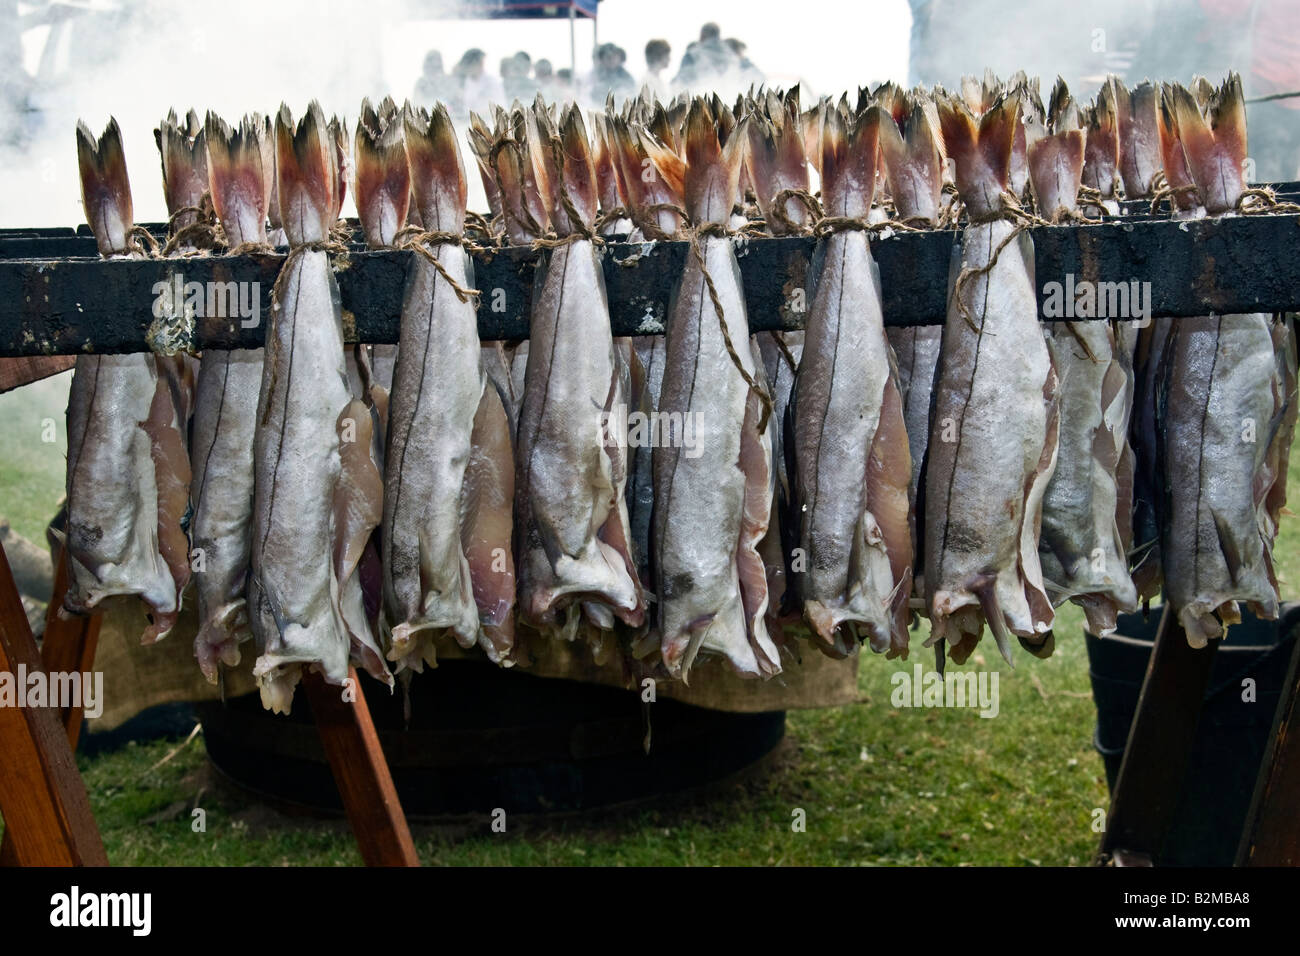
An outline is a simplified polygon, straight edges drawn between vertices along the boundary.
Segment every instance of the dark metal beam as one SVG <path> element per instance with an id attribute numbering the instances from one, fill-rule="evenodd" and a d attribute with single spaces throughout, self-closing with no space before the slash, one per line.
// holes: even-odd
<path id="1" fill-rule="evenodd" d="M 1300 216 L 1267 215 L 1187 222 L 1131 220 L 1032 229 L 1040 307 L 1050 282 L 1149 283 L 1151 314 L 1173 316 L 1300 310 Z M 170 260 L 0 259 L 0 356 L 139 351 L 149 348 L 156 285 L 179 273 L 186 282 L 256 283 L 261 320 L 244 329 L 238 317 L 198 317 L 178 338 L 189 347 L 255 347 L 262 344 L 275 276 L 284 258 L 279 254 Z M 880 268 L 887 325 L 940 324 L 944 319 L 955 231 L 934 231 L 873 237 L 873 250 Z M 615 335 L 658 333 L 690 247 L 682 241 L 642 245 L 618 243 L 609 245 L 603 264 Z M 812 300 L 805 281 L 816 242 L 809 237 L 743 240 L 737 247 L 752 331 L 802 327 L 798 303 Z M 337 268 L 348 341 L 396 342 L 405 278 L 413 253 L 401 251 L 356 252 Z M 478 314 L 483 339 L 525 338 L 538 253 L 518 246 L 475 260 L 475 285 L 484 293 Z M 32 239 L 0 238 L 0 244 L 84 241 L 76 238 L 50 236 Z"/>

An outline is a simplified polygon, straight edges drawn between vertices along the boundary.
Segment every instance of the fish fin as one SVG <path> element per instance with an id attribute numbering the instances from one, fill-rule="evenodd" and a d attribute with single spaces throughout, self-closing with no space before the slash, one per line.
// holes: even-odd
<path id="1" fill-rule="evenodd" d="M 391 117 L 386 121 L 373 111 L 369 121 L 358 121 L 354 143 L 354 198 L 368 244 L 374 247 L 391 246 L 396 234 L 406 223 L 411 195 L 411 175 L 405 145 L 405 122 Z M 363 115 L 370 106 L 367 100 L 363 105 Z"/>
<path id="2" fill-rule="evenodd" d="M 287 106 L 282 106 L 276 118 L 276 161 L 278 196 L 281 221 L 291 244 L 298 245 L 326 240 L 335 219 L 335 196 L 338 160 L 334 141 L 319 104 L 313 100 L 305 116 L 295 125 Z"/>
<path id="3" fill-rule="evenodd" d="M 777 216 L 773 216 L 773 203 L 778 193 L 788 189 L 808 191 L 809 185 L 802 133 L 796 103 L 789 105 L 773 95 L 763 114 L 756 114 L 748 126 L 748 146 L 745 167 L 755 190 L 760 210 L 773 234 L 789 232 L 791 227 L 779 219 L 783 215 L 798 230 L 810 225 L 812 214 L 804 203 L 792 197 L 784 200 Z"/>
<path id="4" fill-rule="evenodd" d="M 842 109 L 828 110 L 824 119 L 821 149 L 821 167 L 823 204 L 828 215 L 862 218 L 868 214 L 875 194 L 880 127 L 888 115 L 878 106 L 871 105 L 861 112 L 850 113 Z"/>
<path id="5" fill-rule="evenodd" d="M 995 585 L 996 577 L 988 574 L 971 588 L 977 597 L 986 620 L 992 632 L 999 651 L 1008 664 L 1014 667 L 1014 662 L 1011 655 L 1011 635 L 1004 620 L 996 594 Z M 958 658 L 954 647 L 953 659 L 959 663 L 964 661 L 965 657 Z"/>
<path id="6" fill-rule="evenodd" d="M 639 176 L 649 171 L 643 164 L 645 159 L 649 160 L 654 172 L 661 177 L 669 192 L 679 199 L 685 195 L 686 160 L 671 147 L 655 137 L 647 130 L 637 128 L 632 135 L 636 136 L 642 158 L 634 162 L 635 169 L 629 172 L 629 176 Z"/>
<path id="7" fill-rule="evenodd" d="M 1030 180 L 1040 215 L 1054 222 L 1065 220 L 1075 210 L 1077 197 L 1082 180 L 1085 149 L 1085 132 L 1076 128 L 1043 135 L 1028 144 L 1027 152 Z"/>
<path id="8" fill-rule="evenodd" d="M 1164 172 L 1168 187 L 1173 190 L 1172 199 L 1176 207 L 1182 209 L 1194 208 L 1199 202 L 1198 190 L 1189 168 L 1180 130 L 1179 113 L 1174 106 L 1174 100 L 1178 95 L 1174 87 L 1166 85 L 1158 101 L 1157 125 Z M 1195 112 L 1194 102 L 1191 109 Z"/>
<path id="9" fill-rule="evenodd" d="M 1198 87 L 1202 103 L 1198 104 L 1192 93 L 1180 85 L 1173 86 L 1173 106 L 1189 170 L 1208 213 L 1221 213 L 1235 208 L 1244 188 L 1244 167 L 1247 151 L 1245 107 L 1240 75 L 1231 72 L 1219 89 L 1214 89 L 1204 82 Z"/>
<path id="10" fill-rule="evenodd" d="M 208 152 L 204 127 L 199 124 L 197 114 L 191 109 L 182 125 L 172 110 L 154 131 L 155 139 L 161 158 L 165 202 L 169 213 L 176 213 L 184 207 L 196 207 L 200 205 L 202 195 L 209 187 Z M 175 220 L 175 226 L 182 227 L 196 220 L 197 213 L 188 213 Z"/>
<path id="11" fill-rule="evenodd" d="M 205 128 L 208 156 L 208 179 L 214 210 L 222 224 L 229 244 L 235 246 L 243 242 L 266 242 L 266 221 L 270 196 L 270 185 L 275 175 L 268 164 L 265 130 L 260 117 L 246 115 L 235 129 L 209 111 Z"/>
<path id="12" fill-rule="evenodd" d="M 76 133 L 78 152 L 78 162 L 85 213 L 101 254 L 105 256 L 124 253 L 129 250 L 128 234 L 133 226 L 132 199 L 120 129 L 115 118 L 111 118 L 98 141 L 84 122 L 78 121 Z"/>
<path id="13" fill-rule="evenodd" d="M 920 219 L 935 223 L 939 215 L 943 182 L 943 160 L 940 136 L 927 111 L 928 100 L 915 100 L 898 90 L 893 100 L 893 110 L 879 121 L 879 143 L 890 192 L 900 216 L 904 219 Z"/>
<path id="14" fill-rule="evenodd" d="M 748 140 L 748 117 L 736 124 L 727 107 L 698 98 L 692 102 L 686 119 L 684 142 L 686 164 L 683 189 L 686 210 L 694 223 L 726 223 L 730 216 L 738 195 L 740 169 Z M 652 155 L 658 169 L 659 160 Z"/>
<path id="15" fill-rule="evenodd" d="M 1012 155 L 1017 131 L 1020 127 L 1020 96 L 1014 92 L 998 95 L 985 112 L 977 119 L 966 104 L 952 97 L 938 98 L 937 105 L 947 155 L 954 160 L 958 193 L 972 213 L 987 214 L 1000 210 L 1002 193 L 1008 189 Z"/>
<path id="16" fill-rule="evenodd" d="M 462 232 L 467 200 L 467 187 L 457 135 L 445 105 L 440 103 L 426 116 L 408 111 L 404 118 L 406 150 L 410 169 L 410 181 L 424 229 L 458 233 Z"/>

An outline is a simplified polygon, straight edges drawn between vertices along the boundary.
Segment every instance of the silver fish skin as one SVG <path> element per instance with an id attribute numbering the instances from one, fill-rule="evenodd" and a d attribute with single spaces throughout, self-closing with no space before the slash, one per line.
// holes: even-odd
<path id="1" fill-rule="evenodd" d="M 1056 467 L 1044 498 L 1039 552 L 1045 583 L 1055 605 L 1070 599 L 1084 608 L 1090 632 L 1103 637 L 1115 631 L 1117 613 L 1136 611 L 1138 596 L 1128 569 L 1127 545 L 1119 523 L 1131 509 L 1131 490 L 1124 487 L 1119 472 L 1128 449 L 1127 435 L 1132 398 L 1132 376 L 1116 356 L 1116 338 L 1108 323 L 1101 321 L 1080 322 L 1051 324 L 1048 343 L 1060 378 L 1060 426 Z"/>
<path id="2" fill-rule="evenodd" d="M 337 518 L 338 492 L 346 483 L 341 451 L 346 441 L 339 423 L 353 409 L 354 444 L 360 444 L 364 425 L 365 457 L 369 461 L 369 413 L 352 396 L 344 362 L 341 303 L 327 253 L 306 250 L 289 262 L 282 283 L 284 309 L 273 311 L 269 328 L 254 447 L 255 497 L 249 592 L 250 623 L 260 651 L 254 670 L 267 709 L 287 713 L 302 664 L 316 665 L 330 683 L 341 684 L 347 676 L 354 643 L 361 663 L 377 678 L 391 682 L 364 611 L 360 584 L 355 573 L 341 579 L 336 555 L 337 537 L 347 526 Z M 370 461 L 375 489 L 379 484 L 378 472 Z"/>
<path id="3" fill-rule="evenodd" d="M 610 330 L 603 278 L 591 243 L 580 240 L 554 250 L 533 307 L 522 405 L 519 414 L 515 512 L 521 552 L 520 597 L 525 620 L 555 630 L 561 610 L 575 608 L 565 619 L 575 624 L 576 601 L 584 603 L 594 625 L 612 627 L 613 618 L 595 610 L 602 606 L 630 624 L 641 621 L 645 607 L 634 571 L 626 558 L 630 533 L 624 492 L 627 478 L 627 448 L 605 426 L 627 405 Z M 568 629 L 564 635 L 571 640 L 577 633 Z"/>
<path id="4" fill-rule="evenodd" d="M 606 638 L 617 620 L 634 629 L 645 623 L 645 601 L 632 554 L 631 531 L 625 495 L 628 467 L 627 437 L 616 424 L 628 415 L 627 372 L 612 337 L 602 268 L 590 236 L 597 206 L 596 175 L 581 112 L 570 106 L 555 120 L 540 102 L 529 114 L 534 175 L 554 228 L 568 241 L 553 249 L 535 284 L 522 401 L 517 429 L 515 504 L 520 612 L 523 622 L 550 636 L 573 640 L 580 632 L 599 655 L 613 647 Z"/>
<path id="5" fill-rule="evenodd" d="M 154 356 L 145 354 L 78 356 L 70 388 L 67 415 L 68 439 L 67 493 L 68 497 L 67 543 L 71 575 L 64 607 L 80 614 L 94 610 L 105 598 L 121 595 L 138 595 L 157 619 L 172 623 L 180 607 L 176 584 L 158 548 L 158 488 L 149 435 L 139 425 L 147 420 L 161 381 Z"/>
<path id="6" fill-rule="evenodd" d="M 698 236 L 679 282 L 667 323 L 665 362 L 659 410 L 693 431 L 693 441 L 662 442 L 653 450 L 654 510 L 651 542 L 657 598 L 657 622 L 662 662 L 671 675 L 686 679 L 699 653 L 721 657 L 741 677 L 769 677 L 780 672 L 779 653 L 767 630 L 767 573 L 758 547 L 768 528 L 773 496 L 770 420 L 760 429 L 768 396 L 749 384 L 762 382 L 762 359 L 752 345 L 735 251 L 729 236 Z M 695 225 L 726 223 L 735 202 L 748 133 L 744 119 L 732 127 L 725 107 L 696 99 L 690 106 L 684 129 L 686 164 L 674 149 L 642 130 L 640 138 L 664 183 L 680 184 L 678 198 Z"/>
<path id="7" fill-rule="evenodd" d="M 474 646 L 479 628 L 469 566 L 461 543 L 460 500 L 471 451 L 471 433 L 486 381 L 480 364 L 476 314 L 472 303 L 460 301 L 432 264 L 415 256 L 404 303 L 393 390 L 390 403 L 383 536 L 385 622 L 392 631 L 388 657 L 417 669 L 433 655 L 432 631 L 450 629 L 463 646 Z M 467 256 L 459 246 L 443 243 L 434 248 L 441 264 L 459 284 L 467 285 Z"/>
<path id="8" fill-rule="evenodd" d="M 794 393 L 795 485 L 801 519 L 800 544 L 806 557 L 806 570 L 797 576 L 805 615 L 816 637 L 832 656 L 847 656 L 862 637 L 876 652 L 906 655 L 913 543 L 909 489 L 912 470 L 893 355 L 885 334 L 879 272 L 864 231 L 833 232 L 822 244 Z M 868 214 L 873 199 L 880 126 L 890 119 L 880 108 L 873 106 L 851 113 L 841 108 L 826 113 L 822 135 L 823 193 L 831 216 L 861 219 Z"/>
<path id="9" fill-rule="evenodd" d="M 1285 490 L 1285 468 L 1295 420 L 1294 349 L 1286 328 L 1279 329 L 1269 315 L 1253 314 L 1183 319 L 1173 323 L 1165 353 L 1164 391 L 1157 409 L 1157 425 L 1162 434 L 1166 493 L 1161 543 L 1166 598 L 1194 648 L 1222 635 L 1225 626 L 1240 622 L 1239 602 L 1246 602 L 1259 618 L 1275 618 L 1279 602 L 1271 552 Z M 1170 184 L 1189 178 L 1195 187 L 1195 198 L 1211 217 L 1233 216 L 1245 188 L 1243 169 L 1247 152 L 1245 106 L 1241 78 L 1233 72 L 1217 90 L 1202 80 L 1194 93 L 1177 84 L 1163 88 L 1157 121 Z M 1181 172 L 1171 160 L 1180 158 L 1186 163 Z"/>
<path id="10" fill-rule="evenodd" d="M 943 329 L 941 325 L 910 327 L 890 327 L 885 330 L 895 354 L 898 377 L 898 386 L 903 399 L 904 419 L 912 465 L 910 484 L 912 501 L 919 500 L 921 475 L 930 431 L 930 408 L 936 370 L 938 365 Z"/>
<path id="11" fill-rule="evenodd" d="M 331 684 L 343 684 L 353 662 L 390 686 L 392 681 L 366 615 L 357 567 L 364 545 L 382 517 L 382 480 L 371 456 L 372 420 L 370 411 L 351 394 L 344 354 L 341 301 L 328 254 L 307 244 L 325 241 L 335 215 L 336 161 L 332 138 L 319 107 L 315 103 L 297 126 L 283 107 L 276 123 L 279 202 L 292 250 L 278 278 L 268 330 L 254 447 L 255 489 L 249 601 L 250 621 L 259 654 L 253 670 L 266 708 L 287 713 L 304 664 L 315 667 Z"/>
<path id="12" fill-rule="evenodd" d="M 912 466 L 905 441 L 891 449 L 898 486 L 894 500 L 873 500 L 870 464 L 877 435 L 884 428 L 903 440 L 902 413 L 890 350 L 884 332 L 878 272 L 865 233 L 854 231 L 834 234 L 825 244 L 826 260 L 809 313 L 795 394 L 796 478 L 803 518 L 800 542 L 807 557 L 807 570 L 801 579 L 805 615 L 836 656 L 847 655 L 856 644 L 851 633 L 860 631 L 876 652 L 905 653 L 907 647 L 906 600 L 910 592 L 911 540 L 908 494 Z M 902 577 L 894 577 L 897 563 Z"/>
<path id="13" fill-rule="evenodd" d="M 263 349 L 223 351 L 207 348 L 202 356 L 196 387 L 194 416 L 191 425 L 192 498 L 195 508 L 191 526 L 196 554 L 201 552 L 204 560 L 195 573 L 200 625 L 193 644 L 201 670 L 210 682 L 218 682 L 218 665 L 234 666 L 240 661 L 239 644 L 250 638 L 246 596 L 250 559 L 254 493 L 253 448 L 263 364 Z M 265 221 L 272 180 L 271 145 L 259 116 L 246 117 L 235 131 L 210 113 L 204 130 L 208 144 L 208 172 L 213 203 L 230 245 L 266 241 Z"/>
<path id="14" fill-rule="evenodd" d="M 668 327 L 666 361 L 659 412 L 695 422 L 692 449 L 662 444 L 654 452 L 654 513 L 652 535 L 658 597 L 658 621 L 663 659 L 671 674 L 686 675 L 700 652 L 721 655 L 740 677 L 764 677 L 780 672 L 779 654 L 766 629 L 766 571 L 756 549 L 767 529 L 772 491 L 770 434 L 757 432 L 760 404 L 733 364 L 699 266 L 689 258 Z M 703 238 L 703 259 L 713 280 L 740 363 L 754 377 L 762 363 L 747 346 L 749 339 L 738 265 L 729 239 Z"/>
<path id="15" fill-rule="evenodd" d="M 1118 613 L 1136 611 L 1137 593 L 1128 571 L 1128 538 L 1120 523 L 1129 524 L 1132 481 L 1128 468 L 1131 462 L 1127 434 L 1133 394 L 1132 374 L 1118 356 L 1117 336 L 1109 323 L 1101 321 L 1054 322 L 1045 327 L 1050 351 L 1060 382 L 1058 396 L 1060 415 L 1056 466 L 1043 500 L 1039 554 L 1046 586 L 1055 606 L 1070 599 L 1084 608 L 1090 632 L 1103 636 L 1115 631 Z M 1052 93 L 1047 126 L 1030 124 L 1028 154 L 1032 189 L 1040 214 L 1057 223 L 1077 215 L 1077 198 L 1087 160 L 1084 130 L 1080 128 L 1080 115 L 1064 81 L 1058 78 Z"/>
<path id="16" fill-rule="evenodd" d="M 188 505 L 189 466 L 185 458 L 184 415 L 189 399 L 182 361 L 148 354 L 78 356 L 70 389 L 68 409 L 67 532 L 70 578 L 63 606 L 72 613 L 88 613 L 110 596 L 137 595 L 148 605 L 150 622 L 140 639 L 147 644 L 162 638 L 174 625 L 189 572 L 188 540 L 184 527 Z M 132 223 L 132 202 L 119 125 L 113 119 L 98 140 L 82 122 L 77 127 L 78 159 L 85 210 L 102 256 L 137 256 L 129 239 Z"/>
<path id="17" fill-rule="evenodd" d="M 422 256 L 414 256 L 404 301 L 393 391 L 389 407 L 383 534 L 384 621 L 389 634 L 388 658 L 414 669 L 436 661 L 433 639 L 438 632 L 449 631 L 463 648 L 480 641 L 481 630 L 471 570 L 462 533 L 462 502 L 470 460 L 475 419 L 486 385 L 473 298 L 462 299 L 446 276 L 462 288 L 472 287 L 472 264 L 459 243 L 443 241 L 430 246 L 442 270 Z M 445 108 L 439 107 L 431 115 L 410 111 L 405 121 L 407 153 L 420 216 L 428 229 L 459 234 L 464 216 L 466 186 L 454 129 Z"/>
<path id="18" fill-rule="evenodd" d="M 1274 437 L 1285 432 L 1281 427 L 1296 396 L 1286 388 L 1286 375 L 1276 351 L 1270 316 L 1258 314 L 1181 319 L 1171 328 L 1163 402 L 1164 462 L 1168 482 L 1167 515 L 1162 542 L 1166 598 L 1175 609 L 1190 644 L 1196 648 L 1223 634 L 1223 625 L 1240 621 L 1237 602 L 1247 602 L 1259 617 L 1275 618 L 1279 604 L 1270 554 L 1275 527 L 1264 506 L 1276 478 L 1269 467 Z"/>
<path id="19" fill-rule="evenodd" d="M 888 115 L 880 121 L 880 152 L 897 216 L 907 223 L 934 226 L 943 212 L 945 165 L 937 113 L 933 98 L 920 89 L 908 93 L 889 84 L 877 94 Z M 885 332 L 894 352 L 912 469 L 910 487 L 915 529 L 913 552 L 913 594 L 919 598 L 924 592 L 924 568 L 920 548 L 915 545 L 923 531 L 923 501 L 921 481 L 930 431 L 930 408 L 942 337 L 942 324 L 909 327 L 889 326 Z M 950 290 L 957 270 L 949 278 Z"/>
<path id="20" fill-rule="evenodd" d="M 959 103 L 940 101 L 940 115 L 947 152 L 956 159 L 958 187 L 974 219 L 961 235 L 962 264 L 972 278 L 956 284 L 945 325 L 926 473 L 925 584 L 932 628 L 929 643 L 947 640 L 951 657 L 960 664 L 972 651 L 988 621 L 1002 655 L 1009 660 L 1011 633 L 1036 653 L 1050 652 L 1049 633 L 1055 616 L 1042 579 L 1038 549 L 1042 499 L 1055 467 L 1058 425 L 1057 378 L 1038 319 L 1032 239 L 1006 219 L 992 219 L 1000 207 L 1019 110 L 1016 98 L 1003 96 L 978 121 Z"/>
<path id="21" fill-rule="evenodd" d="M 932 641 L 947 638 L 953 658 L 961 663 L 977 641 L 986 619 L 1003 654 L 1010 660 L 1009 633 L 1041 641 L 1055 619 L 1042 578 L 1037 536 L 1043 494 L 1055 467 L 1057 433 L 1056 376 L 1037 318 L 1032 242 L 1023 234 L 1003 248 L 995 266 L 963 287 L 979 333 L 971 330 L 954 302 L 945 327 L 927 469 L 925 562 L 927 597 L 931 613 Z M 997 221 L 969 226 L 962 236 L 963 260 L 968 269 L 987 265 L 994 249 L 1015 226 Z"/>
<path id="22" fill-rule="evenodd" d="M 763 362 L 764 379 L 770 391 L 773 407 L 769 430 L 772 442 L 774 490 L 769 527 L 759 546 L 767 571 L 769 596 L 768 623 L 770 633 L 780 644 L 785 626 L 797 624 L 801 618 L 796 589 L 790 583 L 790 559 L 798 543 L 800 521 L 795 500 L 791 462 L 793 455 L 793 424 L 790 420 L 796 370 L 802 357 L 805 334 L 800 330 L 777 333 L 758 333 L 753 338 Z"/>
<path id="23" fill-rule="evenodd" d="M 246 591 L 249 570 L 254 491 L 253 445 L 263 367 L 262 350 L 206 350 L 200 367 L 191 436 L 192 492 L 195 508 L 192 526 L 194 553 L 203 552 L 203 562 L 195 575 L 201 627 L 195 638 L 195 652 L 204 675 L 213 683 L 218 679 L 218 662 L 232 667 L 240 661 L 238 645 L 249 637 Z"/>

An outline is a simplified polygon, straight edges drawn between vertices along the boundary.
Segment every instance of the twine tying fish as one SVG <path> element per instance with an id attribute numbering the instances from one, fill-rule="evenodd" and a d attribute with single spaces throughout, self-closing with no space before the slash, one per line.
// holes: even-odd
<path id="1" fill-rule="evenodd" d="M 596 219 L 594 224 L 594 228 L 597 233 L 603 232 L 604 228 L 608 225 L 623 219 L 631 219 L 629 211 L 624 207 L 620 205 L 614 207 L 599 214 Z"/>
<path id="2" fill-rule="evenodd" d="M 977 267 L 964 266 L 955 281 L 952 296 L 964 320 L 974 333 L 982 335 L 982 327 L 977 327 L 973 317 L 961 294 L 964 287 L 972 278 L 989 273 L 996 264 L 1003 250 L 1024 232 L 1035 225 L 1049 225 L 1046 221 L 1024 210 L 1014 195 L 1004 189 L 999 198 L 999 208 L 989 213 L 969 216 L 971 224 L 983 224 L 1001 220 L 1009 220 L 1015 223 L 1014 228 L 995 247 L 987 264 Z"/>
<path id="3" fill-rule="evenodd" d="M 128 232 L 126 237 L 129 250 L 150 258 L 158 258 L 160 254 L 160 246 L 156 239 L 144 226 L 134 224 Z"/>
<path id="4" fill-rule="evenodd" d="M 1281 202 L 1277 200 L 1275 191 L 1268 187 L 1249 187 L 1244 189 L 1236 205 L 1237 212 L 1243 215 L 1279 214 L 1300 213 L 1300 205 L 1292 202 Z"/>
<path id="5" fill-rule="evenodd" d="M 239 243 L 234 247 L 227 250 L 224 254 L 228 256 L 237 256 L 253 254 L 276 254 L 277 250 L 272 244 L 264 240 L 249 240 Z"/>
<path id="6" fill-rule="evenodd" d="M 799 201 L 814 221 L 825 219 L 825 213 L 817 197 L 804 188 L 786 188 L 777 192 L 773 198 L 770 216 L 785 233 L 798 234 L 806 232 L 808 228 L 797 223 L 785 212 L 786 204 L 792 199 Z M 772 234 L 777 234 L 775 229 Z"/>
<path id="7" fill-rule="evenodd" d="M 525 232 L 535 236 L 541 236 L 545 231 L 528 209 L 525 203 L 522 190 L 520 190 L 520 210 L 524 218 L 522 219 L 511 210 L 505 200 L 512 193 L 506 189 L 497 162 L 500 152 L 505 149 L 510 149 L 516 154 L 516 158 L 522 168 L 528 168 L 528 159 L 520 143 L 512 137 L 503 136 L 494 142 L 488 153 L 488 164 L 493 174 L 498 192 L 501 197 L 503 224 L 509 219 L 513 219 Z"/>
<path id="8" fill-rule="evenodd" d="M 703 279 L 715 312 L 728 356 L 751 392 L 756 395 L 762 408 L 761 416 L 758 425 L 758 435 L 764 434 L 773 408 L 772 398 L 745 369 L 731 338 L 725 317 L 724 310 L 704 257 L 701 240 L 706 237 L 729 238 L 736 234 L 721 223 L 705 222 L 691 230 L 689 239 L 691 251 L 701 271 Z"/>
<path id="9" fill-rule="evenodd" d="M 479 290 L 466 288 L 454 279 L 439 260 L 436 253 L 428 246 L 436 244 L 451 244 L 463 247 L 472 253 L 477 247 L 463 235 L 455 232 L 434 230 L 426 231 L 416 226 L 408 226 L 398 231 L 394 238 L 394 246 L 399 249 L 413 251 L 430 263 L 452 289 L 462 304 L 482 295 Z"/>
<path id="10" fill-rule="evenodd" d="M 224 232 L 217 220 L 210 192 L 203 191 L 198 205 L 181 207 L 170 215 L 167 225 L 168 240 L 160 252 L 161 257 L 173 256 L 184 244 L 190 247 L 183 255 L 197 255 L 203 250 L 216 249 L 226 244 Z M 191 215 L 196 216 L 195 220 L 178 229 L 177 224 L 182 218 Z"/>
<path id="11" fill-rule="evenodd" d="M 658 212 L 665 211 L 672 212 L 680 218 L 683 226 L 690 220 L 684 209 L 678 205 L 670 202 L 663 202 L 650 204 L 634 211 L 631 217 L 635 226 L 641 229 L 644 236 L 648 239 L 659 241 L 671 240 L 678 237 L 677 231 L 667 232 L 662 229 L 654 217 Z"/>
<path id="12" fill-rule="evenodd" d="M 782 357 L 792 371 L 797 371 L 797 364 L 784 339 L 784 333 L 778 330 L 774 330 L 770 334 Z"/>
<path id="13" fill-rule="evenodd" d="M 1151 182 L 1152 193 L 1151 197 L 1150 214 L 1154 215 L 1158 213 L 1160 203 L 1166 199 L 1171 199 L 1182 193 L 1190 192 L 1196 195 L 1196 187 L 1191 184 L 1172 188 L 1168 183 L 1167 177 L 1164 170 L 1160 170 L 1153 175 Z"/>

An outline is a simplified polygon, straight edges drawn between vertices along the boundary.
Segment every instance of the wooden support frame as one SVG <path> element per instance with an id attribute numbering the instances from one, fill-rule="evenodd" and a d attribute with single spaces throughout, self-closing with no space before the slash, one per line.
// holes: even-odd
<path id="1" fill-rule="evenodd" d="M 82 708 L 75 706 L 64 709 L 0 707 L 0 813 L 5 823 L 0 865 L 109 865 L 74 755 L 83 720 Z M 366 865 L 419 866 L 414 845 L 356 673 L 350 670 L 356 701 L 344 702 L 339 689 L 325 684 L 316 674 L 305 673 L 304 683 L 322 741 Z M 66 552 L 60 552 L 42 647 L 38 649 L 2 545 L 0 545 L 0 672 L 91 672 L 102 618 L 98 615 L 64 619 L 58 614 L 69 580 Z M 4 363 L 4 387 L 20 387 L 58 371 L 48 359 L 14 359 Z"/>
<path id="2" fill-rule="evenodd" d="M 1300 866 L 1300 638 L 1295 643 L 1280 705 L 1270 734 L 1271 746 L 1266 752 L 1244 829 L 1236 861 L 1238 866 Z"/>
<path id="3" fill-rule="evenodd" d="M 0 812 L 4 817 L 6 842 L 12 841 L 12 857 L 19 865 L 79 865 L 106 866 L 108 862 L 83 782 L 78 771 L 66 728 L 54 708 L 0 707 Z M 41 669 L 41 659 L 4 551 L 0 545 L 0 671 L 32 673 Z"/>
<path id="4" fill-rule="evenodd" d="M 405 817 L 355 668 L 349 668 L 349 691 L 354 700 L 346 700 L 343 688 L 326 683 L 322 676 L 308 668 L 303 675 L 303 684 L 314 719 L 364 862 L 368 866 L 418 866 L 419 862 Z"/>
<path id="5" fill-rule="evenodd" d="M 1209 683 L 1219 640 L 1210 641 L 1204 649 L 1191 648 L 1172 608 L 1166 605 L 1159 625 L 1120 768 L 1096 862 L 1127 866 L 1150 866 L 1158 863 L 1162 845 L 1179 797 L 1190 760 L 1205 692 Z"/>

